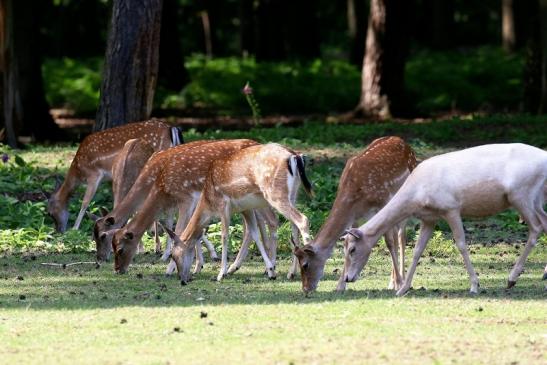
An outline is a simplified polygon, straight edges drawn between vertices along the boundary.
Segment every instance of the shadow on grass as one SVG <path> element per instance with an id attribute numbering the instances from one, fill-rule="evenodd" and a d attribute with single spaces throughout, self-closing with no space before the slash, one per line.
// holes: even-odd
<path id="1" fill-rule="evenodd" d="M 389 279 L 389 266 L 376 264 L 368 267 L 359 283 L 349 283 L 347 291 L 342 294 L 332 291 L 338 278 L 330 264 L 318 291 L 305 298 L 302 292 L 299 278 L 291 281 L 286 279 L 287 260 L 282 260 L 283 264 L 276 281 L 268 280 L 262 273 L 263 268 L 260 262 L 248 262 L 242 269 L 219 283 L 214 280 L 217 272 L 216 266 L 211 269 L 210 265 L 187 286 L 181 286 L 176 276 L 166 277 L 162 274 L 165 264 L 150 256 L 139 258 L 128 274 L 120 276 L 113 273 L 110 264 L 97 269 L 87 266 L 72 266 L 65 269 L 40 266 L 43 256 L 35 261 L 24 261 L 19 258 L 0 259 L 0 308 L 31 308 L 35 310 L 98 309 L 133 307 L 199 307 L 203 305 L 221 306 L 226 305 L 267 305 L 287 303 L 300 305 L 359 300 L 378 300 L 403 301 L 411 298 L 436 301 L 468 298 L 472 300 L 482 300 L 486 299 L 544 301 L 547 296 L 541 276 L 545 265 L 537 259 L 526 264 L 526 273 L 518 282 L 516 287 L 509 291 L 505 290 L 508 262 L 477 260 L 473 261 L 481 280 L 481 292 L 477 295 L 468 294 L 469 281 L 463 265 L 453 258 L 433 263 L 423 260 L 417 271 L 420 283 L 425 280 L 427 289 L 414 281 L 415 289 L 410 291 L 405 298 L 396 298 L 392 290 L 384 289 Z M 87 261 L 82 255 L 48 255 L 48 261 L 67 262 L 72 259 Z M 448 262 L 447 272 L 444 276 L 431 270 L 443 270 Z M 338 259 L 336 265 L 341 265 Z"/>

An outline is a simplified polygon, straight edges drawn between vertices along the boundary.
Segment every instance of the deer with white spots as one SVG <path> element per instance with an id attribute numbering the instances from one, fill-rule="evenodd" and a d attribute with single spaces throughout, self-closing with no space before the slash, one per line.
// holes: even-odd
<path id="1" fill-rule="evenodd" d="M 49 198 L 47 212 L 54 220 L 57 231 L 62 232 L 66 230 L 69 216 L 68 207 L 69 200 L 74 190 L 83 182 L 87 185 L 80 210 L 73 228 L 78 229 L 86 211 L 102 179 L 110 179 L 112 168 L 115 158 L 129 139 L 139 138 L 145 141 L 156 151 L 163 150 L 183 142 L 180 130 L 162 121 L 153 119 L 148 121 L 127 124 L 122 126 L 94 133 L 84 138 L 78 149 L 69 169 L 64 181 Z"/>
<path id="2" fill-rule="evenodd" d="M 176 231 L 180 232 L 185 226 L 193 211 L 200 196 L 209 167 L 214 161 L 258 143 L 247 139 L 237 140 L 201 141 L 179 146 L 156 154 L 147 163 L 135 183 L 122 203 L 102 220 L 97 222 L 98 226 L 103 225 L 102 232 L 112 231 L 112 245 L 115 255 L 115 270 L 119 273 L 125 273 L 137 249 L 137 245 L 145 231 L 162 211 L 178 208 L 179 214 Z M 138 209 L 138 211 L 126 225 L 121 227 L 132 213 Z M 164 258 L 168 258 L 171 250 L 167 249 Z M 175 269 L 172 263 L 168 271 Z M 209 247 L 210 252 L 214 252 L 214 247 Z M 197 271 L 202 267 L 198 262 Z M 202 238 L 203 230 L 197 238 Z"/>
<path id="3" fill-rule="evenodd" d="M 540 234 L 547 231 L 547 214 L 544 210 L 545 196 L 544 192 L 547 187 L 547 152 L 532 146 L 521 144 L 490 144 L 436 156 L 421 163 L 412 173 L 397 193 L 384 208 L 365 224 L 357 229 L 350 230 L 345 243 L 346 262 L 344 271 L 347 281 L 355 281 L 368 260 L 371 252 L 381 235 L 396 224 L 411 216 L 415 216 L 421 219 L 421 228 L 414 252 L 412 264 L 408 271 L 403 285 L 397 292 L 398 296 L 404 295 L 410 288 L 418 262 L 433 231 L 436 223 L 441 218 L 447 221 L 453 234 L 455 242 L 461 254 L 470 279 L 471 286 L 470 293 L 477 293 L 479 286 L 478 277 L 471 263 L 467 250 L 464 230 L 461 217 L 483 217 L 492 215 L 511 207 L 515 208 L 527 224 L 529 233 L 527 243 L 509 275 L 508 288 L 514 286 L 523 269 L 527 257 L 535 245 Z"/>
<path id="4" fill-rule="evenodd" d="M 405 143 L 400 137 L 381 137 L 373 141 L 364 151 L 348 160 L 341 176 L 337 194 L 332 208 L 327 219 L 311 244 L 294 249 L 300 265 L 303 291 L 307 293 L 315 290 L 323 274 L 326 261 L 331 255 L 338 239 L 359 219 L 369 219 L 391 199 L 409 175 L 416 165 L 416 157 L 410 146 Z M 404 275 L 404 252 L 406 243 L 405 226 L 404 222 L 397 222 L 386 231 L 384 237 L 391 255 L 392 265 L 391 281 L 388 287 L 397 289 L 402 283 Z M 337 289 L 342 292 L 345 288 L 344 273 L 342 273 Z"/>
<path id="5" fill-rule="evenodd" d="M 201 197 L 191 218 L 183 233 L 179 237 L 175 236 L 175 245 L 172 251 L 172 257 L 176 263 L 178 272 L 183 285 L 190 281 L 190 267 L 193 261 L 194 248 L 203 228 L 207 226 L 213 217 L 220 217 L 222 225 L 222 251 L 221 268 L 216 280 L 221 280 L 227 273 L 227 261 L 230 218 L 233 213 L 241 212 L 246 224 L 264 259 L 268 276 L 275 279 L 274 267 L 263 247 L 256 221 L 255 209 L 271 206 L 293 223 L 293 232 L 298 229 L 306 243 L 310 241 L 310 236 L 307 217 L 298 211 L 294 206 L 300 182 L 302 182 L 306 191 L 311 194 L 311 185 L 305 174 L 303 157 L 278 144 L 270 143 L 246 148 L 212 164 L 203 189 Z"/>

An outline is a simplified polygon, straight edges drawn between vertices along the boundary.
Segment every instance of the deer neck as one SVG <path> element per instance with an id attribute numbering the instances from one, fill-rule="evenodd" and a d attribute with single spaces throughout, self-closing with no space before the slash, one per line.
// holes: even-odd
<path id="1" fill-rule="evenodd" d="M 331 255 L 338 239 L 343 235 L 345 230 L 351 226 L 355 218 L 355 203 L 344 196 L 337 196 L 332 208 L 327 219 L 321 228 L 312 245 L 317 249 L 317 251 L 328 257 Z"/>
<path id="2" fill-rule="evenodd" d="M 65 179 L 57 191 L 53 194 L 54 198 L 61 206 L 66 207 L 71 196 L 73 192 L 79 184 L 80 180 L 77 175 L 73 168 L 71 168 Z"/>

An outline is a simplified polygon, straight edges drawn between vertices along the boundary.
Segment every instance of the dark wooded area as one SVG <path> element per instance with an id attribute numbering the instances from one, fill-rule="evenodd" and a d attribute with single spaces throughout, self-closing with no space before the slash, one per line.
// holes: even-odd
<path id="1" fill-rule="evenodd" d="M 257 82 L 267 114 L 287 110 L 292 112 L 341 114 L 368 119 L 396 117 L 423 117 L 432 111 L 472 111 L 473 106 L 491 111 L 544 113 L 547 97 L 547 19 L 544 0 L 488 0 L 478 3 L 471 0 L 353 0 L 339 1 L 317 0 L 229 0 L 221 2 L 206 0 L 135 0 L 127 1 L 73 0 L 23 1 L 3 0 L 1 10 L 2 72 L 3 132 L 0 136 L 14 147 L 20 135 L 32 136 L 37 141 L 61 139 L 63 135 L 50 117 L 48 101 L 58 107 L 61 99 L 70 108 L 72 96 L 85 98 L 86 117 L 96 110 L 96 130 L 158 115 L 181 112 L 190 117 L 210 113 L 244 114 L 245 100 L 238 94 L 245 81 Z M 450 60 L 454 54 L 464 57 L 478 49 L 478 63 L 482 62 L 480 47 L 502 48 L 513 65 L 522 60 L 523 69 L 505 77 L 505 69 L 487 76 L 488 66 L 477 70 L 461 64 L 461 69 L 477 87 L 474 103 L 464 101 L 471 92 L 457 89 L 460 81 L 448 71 L 436 71 L 438 59 Z M 59 73 L 87 59 L 100 59 L 101 71 L 100 97 L 95 81 L 87 75 L 71 84 L 70 75 L 51 86 L 51 72 Z M 332 62 L 342 62 L 361 74 L 361 85 L 335 84 L 335 80 L 348 73 Z M 426 101 L 421 94 L 431 86 L 439 90 L 443 85 L 455 88 L 447 95 L 430 93 Z M 498 82 L 508 83 L 495 98 L 489 91 L 480 91 L 486 85 L 493 88 Z M 49 65 L 45 91 L 43 85 L 44 60 L 57 62 L 53 70 Z M 208 109 L 211 104 L 225 105 L 220 110 Z M 237 74 L 238 86 L 230 89 L 232 80 Z M 359 97 L 344 88 L 361 91 Z M 209 62 L 226 59 L 222 66 Z M 200 53 L 206 57 L 197 67 Z M 421 57 L 409 65 L 409 57 Z M 245 62 L 257 62 L 250 68 Z"/>

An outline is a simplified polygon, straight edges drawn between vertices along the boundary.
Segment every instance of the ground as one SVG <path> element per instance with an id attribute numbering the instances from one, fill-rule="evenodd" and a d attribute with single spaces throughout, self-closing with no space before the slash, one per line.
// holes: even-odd
<path id="1" fill-rule="evenodd" d="M 165 264 L 152 252 L 152 241 L 146 238 L 147 253 L 138 256 L 127 275 L 115 275 L 110 263 L 97 268 L 91 263 L 60 268 L 41 264 L 94 261 L 93 245 L 90 240 L 91 222 L 85 220 L 81 231 L 70 231 L 63 235 L 53 233 L 50 219 L 44 216 L 45 204 L 42 190 L 53 189 L 55 175 L 64 175 L 77 146 L 33 146 L 25 151 L 0 150 L 10 156 L 8 163 L 0 167 L 0 363 L 79 363 L 132 364 L 199 363 L 270 363 L 274 364 L 329 363 L 462 363 L 543 364 L 547 362 L 547 289 L 542 277 L 547 255 L 547 235 L 543 235 L 526 263 L 526 269 L 513 290 L 505 290 L 508 273 L 523 248 L 527 228 L 518 222 L 518 215 L 511 210 L 489 219 L 465 223 L 472 262 L 480 276 L 481 290 L 478 295 L 468 295 L 469 279 L 445 223 L 440 223 L 418 266 L 411 293 L 399 299 L 387 288 L 390 266 L 387 251 L 383 243 L 376 248 L 360 280 L 349 285 L 346 294 L 333 292 L 343 263 L 340 246 L 329 261 L 318 291 L 308 298 L 301 293 L 299 280 L 290 281 L 285 278 L 289 263 L 287 252 L 288 227 L 285 222 L 280 229 L 282 258 L 278 264 L 278 279 L 270 282 L 263 274 L 263 266 L 256 253 L 238 272 L 219 283 L 214 281 L 219 266 L 210 263 L 188 286 L 181 286 L 176 279 L 164 277 Z M 299 206 L 309 217 L 315 234 L 328 213 L 336 192 L 338 179 L 347 158 L 361 149 L 375 137 L 387 134 L 403 135 L 416 151 L 420 159 L 487 140 L 521 141 L 547 147 L 541 122 L 519 117 L 511 121 L 485 121 L 475 124 L 460 121 L 419 126 L 392 125 L 348 126 L 309 124 L 293 128 L 267 128 L 241 132 L 186 132 L 187 139 L 249 137 L 264 141 L 276 141 L 306 152 L 312 162 L 307 168 L 316 192 L 314 200 L 301 195 Z M 111 204 L 109 188 L 105 184 L 91 208 Z M 409 263 L 417 228 L 414 220 L 406 227 L 410 242 L 406 257 Z M 241 226 L 233 228 L 232 258 L 241 239 Z M 210 229 L 212 240 L 218 244 L 219 226 Z M 78 210 L 79 200 L 70 205 L 73 215 Z"/>

